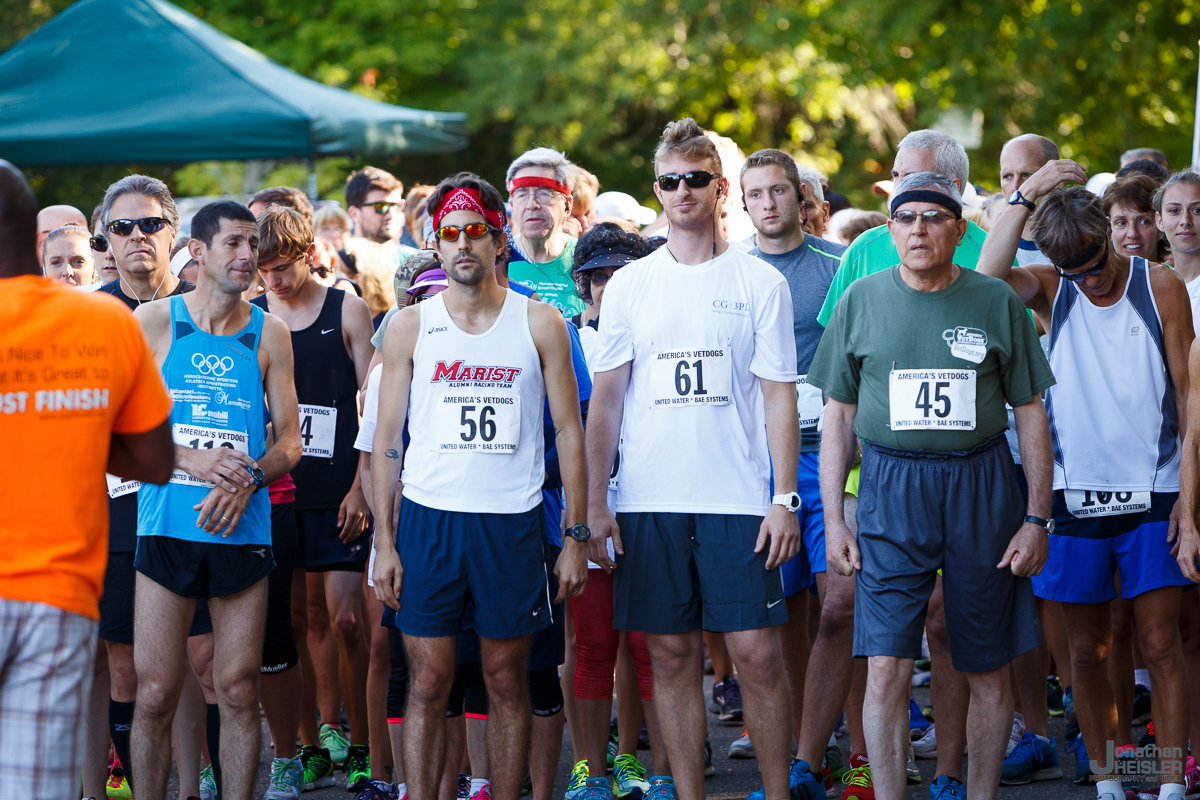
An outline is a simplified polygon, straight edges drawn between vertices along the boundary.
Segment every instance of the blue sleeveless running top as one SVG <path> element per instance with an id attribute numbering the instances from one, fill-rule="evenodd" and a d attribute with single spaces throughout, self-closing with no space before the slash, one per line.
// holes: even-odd
<path id="1" fill-rule="evenodd" d="M 252 308 L 250 323 L 238 334 L 220 337 L 204 332 L 192 321 L 182 296 L 171 297 L 172 344 L 161 370 L 168 390 L 174 402 L 170 418 L 175 445 L 207 449 L 226 447 L 246 452 L 257 461 L 265 452 L 265 407 L 263 382 L 257 355 L 265 313 L 258 307 Z M 138 536 L 163 536 L 192 541 L 219 544 L 271 544 L 269 493 L 264 490 L 253 494 L 236 530 L 227 539 L 196 526 L 198 512 L 192 507 L 201 503 L 208 494 L 212 485 L 176 468 L 167 486 L 144 484 L 139 493 Z"/>

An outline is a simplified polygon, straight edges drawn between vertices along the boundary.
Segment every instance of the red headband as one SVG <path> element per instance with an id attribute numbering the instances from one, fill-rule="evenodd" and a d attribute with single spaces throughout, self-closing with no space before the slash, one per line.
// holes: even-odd
<path id="1" fill-rule="evenodd" d="M 503 229 L 505 224 L 503 211 L 486 209 L 483 205 L 481 195 L 477 190 L 468 188 L 457 188 L 446 195 L 441 205 L 435 209 L 432 216 L 434 229 L 437 230 L 441 225 L 441 220 L 449 213 L 460 210 L 473 212 L 482 216 L 493 227 Z"/>
<path id="2" fill-rule="evenodd" d="M 551 178 L 536 176 L 527 176 L 513 179 L 508 185 L 510 196 L 514 189 L 522 187 L 540 187 L 549 188 L 568 196 L 572 195 L 570 189 L 566 184 Z"/>

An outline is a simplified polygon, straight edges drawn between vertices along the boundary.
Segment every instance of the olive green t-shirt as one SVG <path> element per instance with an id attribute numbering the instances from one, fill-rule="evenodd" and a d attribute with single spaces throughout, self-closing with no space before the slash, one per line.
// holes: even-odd
<path id="1" fill-rule="evenodd" d="M 969 450 L 1007 429 L 1006 401 L 1015 407 L 1027 403 L 1055 382 L 1034 328 L 1017 293 L 1000 280 L 963 268 L 951 286 L 937 292 L 920 292 L 903 283 L 898 266 L 854 281 L 836 304 L 808 374 L 808 381 L 839 402 L 858 405 L 854 433 L 866 440 L 895 448 L 949 452 Z"/>
<path id="2" fill-rule="evenodd" d="M 509 279 L 525 285 L 536 291 L 541 300 L 557 308 L 568 318 L 582 312 L 586 306 L 576 291 L 573 269 L 574 252 L 577 239 L 568 236 L 567 244 L 561 254 L 550 262 L 534 263 L 523 261 L 514 261 L 509 264 L 508 273 Z"/>

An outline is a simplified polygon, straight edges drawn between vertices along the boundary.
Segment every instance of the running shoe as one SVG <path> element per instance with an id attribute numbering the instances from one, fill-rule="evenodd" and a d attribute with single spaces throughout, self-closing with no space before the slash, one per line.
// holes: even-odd
<path id="1" fill-rule="evenodd" d="M 1185 765 L 1185 795 L 1192 795 L 1200 792 L 1200 767 L 1194 757 L 1188 756 Z"/>
<path id="2" fill-rule="evenodd" d="M 849 735 L 849 730 L 845 712 L 843 711 L 840 715 L 834 730 L 834 736 L 839 738 Z"/>
<path id="3" fill-rule="evenodd" d="M 199 777 L 199 782 L 200 796 L 201 800 L 217 800 L 217 792 L 214 773 L 211 764 L 202 767 Z"/>
<path id="4" fill-rule="evenodd" d="M 926 671 L 931 669 L 931 658 L 922 657 L 915 660 L 914 663 L 914 671 Z"/>
<path id="5" fill-rule="evenodd" d="M 930 785 L 930 800 L 967 800 L 966 788 L 962 782 L 949 776 L 939 776 Z"/>
<path id="6" fill-rule="evenodd" d="M 1145 724 L 1151 719 L 1151 690 L 1139 684 L 1136 684 L 1135 689 L 1132 715 L 1133 717 L 1132 724 L 1135 726 Z"/>
<path id="7" fill-rule="evenodd" d="M 347 781 L 347 791 L 359 791 L 366 786 L 370 779 L 370 756 L 368 747 L 359 745 L 351 745 L 348 749 L 344 765 Z"/>
<path id="8" fill-rule="evenodd" d="M 704 747 L 704 777 L 712 777 L 716 772 L 713 762 L 712 753 L 713 753 L 711 744 L 706 736 Z"/>
<path id="9" fill-rule="evenodd" d="M 731 743 L 728 756 L 731 759 L 747 759 L 756 758 L 755 749 L 747 731 L 744 727 L 742 735 Z"/>
<path id="10" fill-rule="evenodd" d="M 610 734 L 609 740 L 607 745 L 606 760 L 606 768 L 608 772 L 613 772 L 615 761 L 619 748 L 619 741 L 616 735 Z"/>
<path id="11" fill-rule="evenodd" d="M 738 680 L 734 677 L 726 677 L 721 683 L 714 686 L 713 692 L 715 700 L 719 693 L 720 698 L 718 718 L 722 725 L 733 726 L 743 724 L 742 696 Z"/>
<path id="12" fill-rule="evenodd" d="M 636 746 L 637 750 L 650 750 L 651 748 L 647 728 L 645 722 L 643 722 Z"/>
<path id="13" fill-rule="evenodd" d="M 333 764 L 327 749 L 311 745 L 301 749 L 300 756 L 303 767 L 303 791 L 310 791 L 335 785 L 334 770 Z"/>
<path id="14" fill-rule="evenodd" d="M 931 727 L 931 723 L 925 718 L 920 708 L 915 699 L 910 699 L 910 740 L 914 741 L 921 738 L 927 730 Z"/>
<path id="15" fill-rule="evenodd" d="M 1022 716 L 1015 716 L 1006 750 L 1006 758 L 1009 755 L 1024 736 L 1026 731 Z"/>
<path id="16" fill-rule="evenodd" d="M 1054 780 L 1062 778 L 1062 773 L 1056 739 L 1039 736 L 1027 731 L 1023 737 L 1007 756 L 1004 762 L 1000 781 L 1001 785 L 1011 786 L 1028 784 L 1032 781 Z"/>
<path id="17" fill-rule="evenodd" d="M 1064 687 L 1063 698 L 1063 706 L 1064 718 L 1073 720 L 1075 717 L 1073 701 L 1073 694 L 1070 687 Z"/>
<path id="18" fill-rule="evenodd" d="M 867 756 L 860 754 L 852 754 L 850 762 L 851 767 L 843 778 L 845 788 L 842 794 L 842 800 L 850 800 L 854 798 L 861 800 L 876 800 Z"/>
<path id="19" fill-rule="evenodd" d="M 111 800 L 132 800 L 133 795 L 129 782 L 125 775 L 119 759 L 115 760 L 110 768 L 110 775 L 106 785 L 106 795 Z"/>
<path id="20" fill-rule="evenodd" d="M 789 800 L 821 800 L 825 795 L 824 789 L 817 777 L 811 770 L 807 762 L 800 759 L 792 759 L 789 771 Z M 765 800 L 766 796 L 764 787 L 748 795 L 747 800 Z"/>
<path id="21" fill-rule="evenodd" d="M 919 770 L 916 764 L 912 745 L 910 744 L 908 750 L 906 768 L 906 780 L 909 785 L 921 783 L 923 779 Z"/>
<path id="22" fill-rule="evenodd" d="M 937 759 L 936 725 L 932 723 L 921 737 L 912 743 L 914 755 L 917 759 Z"/>
<path id="23" fill-rule="evenodd" d="M 649 788 L 646 769 L 634 755 L 619 755 L 616 759 L 613 772 L 613 779 L 615 786 L 615 796 L 621 800 L 641 800 Z M 710 748 L 705 750 L 710 753 Z"/>
<path id="24" fill-rule="evenodd" d="M 1072 751 L 1076 761 L 1075 769 L 1073 780 L 1076 785 L 1084 785 L 1090 782 L 1092 775 L 1088 753 L 1082 736 L 1078 736 L 1068 745 L 1068 749 Z"/>
<path id="25" fill-rule="evenodd" d="M 678 794 L 673 782 L 673 778 L 666 776 L 652 776 L 649 781 L 650 789 L 645 796 L 646 800 L 678 800 Z"/>
<path id="26" fill-rule="evenodd" d="M 1064 715 L 1064 688 L 1060 680 L 1055 676 L 1048 676 L 1047 681 L 1047 704 L 1048 712 L 1050 716 L 1060 717 Z"/>
<path id="27" fill-rule="evenodd" d="M 931 683 L 931 671 L 927 670 L 918 672 L 914 672 L 911 682 L 911 686 L 916 688 L 925 687 L 929 687 Z"/>
<path id="28" fill-rule="evenodd" d="M 274 758 L 272 762 L 268 787 L 261 800 L 298 800 L 303 789 L 303 767 L 298 757 L 291 759 Z"/>
<path id="29" fill-rule="evenodd" d="M 396 800 L 395 795 L 393 793 L 394 785 L 382 780 L 370 780 L 355 800 Z"/>
<path id="30" fill-rule="evenodd" d="M 460 772 L 458 787 L 456 796 L 458 800 L 468 800 L 471 793 L 471 775 Z"/>
<path id="31" fill-rule="evenodd" d="M 583 791 L 580 796 L 580 800 L 613 800 L 613 793 L 612 786 L 608 778 L 603 776 L 598 778 L 589 778 L 586 782 Z"/>
<path id="32" fill-rule="evenodd" d="M 1156 744 L 1156 737 L 1153 719 L 1150 719 L 1147 724 L 1147 728 L 1145 732 L 1138 741 L 1138 747 L 1144 747 Z"/>
<path id="33" fill-rule="evenodd" d="M 832 744 L 827 746 L 826 753 L 824 759 L 823 774 L 827 774 L 830 781 L 840 783 L 847 770 L 845 759 L 840 748 L 837 744 Z M 828 782 L 827 784 L 827 792 L 831 788 Z"/>
<path id="34" fill-rule="evenodd" d="M 570 774 L 569 780 L 563 800 L 578 800 L 584 790 L 586 782 L 590 776 L 587 760 L 580 760 L 574 766 Z"/>
<path id="35" fill-rule="evenodd" d="M 490 787 L 490 781 L 480 786 L 478 790 L 474 792 L 470 795 L 469 800 L 491 800 Z"/>
<path id="36" fill-rule="evenodd" d="M 341 768 L 344 764 L 350 743 L 343 733 L 341 727 L 330 724 L 321 725 L 319 736 L 319 746 L 326 750 L 335 767 Z"/>

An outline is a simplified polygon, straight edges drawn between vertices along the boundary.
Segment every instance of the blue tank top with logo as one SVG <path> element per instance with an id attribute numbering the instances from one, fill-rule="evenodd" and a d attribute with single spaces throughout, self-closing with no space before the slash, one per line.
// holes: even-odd
<path id="1" fill-rule="evenodd" d="M 230 336 L 216 336 L 203 331 L 193 322 L 182 296 L 171 298 L 172 344 L 161 369 L 173 406 L 170 418 L 175 445 L 202 449 L 230 448 L 247 453 L 257 461 L 265 452 L 265 406 L 262 376 L 257 354 L 263 327 L 264 311 L 252 306 L 250 323 L 240 332 Z M 271 544 L 269 492 L 262 491 L 253 494 L 236 530 L 226 539 L 219 532 L 210 534 L 196 525 L 199 512 L 192 507 L 204 502 L 213 485 L 176 468 L 166 486 L 144 484 L 139 493 L 138 536 L 160 536 L 216 544 Z"/>

